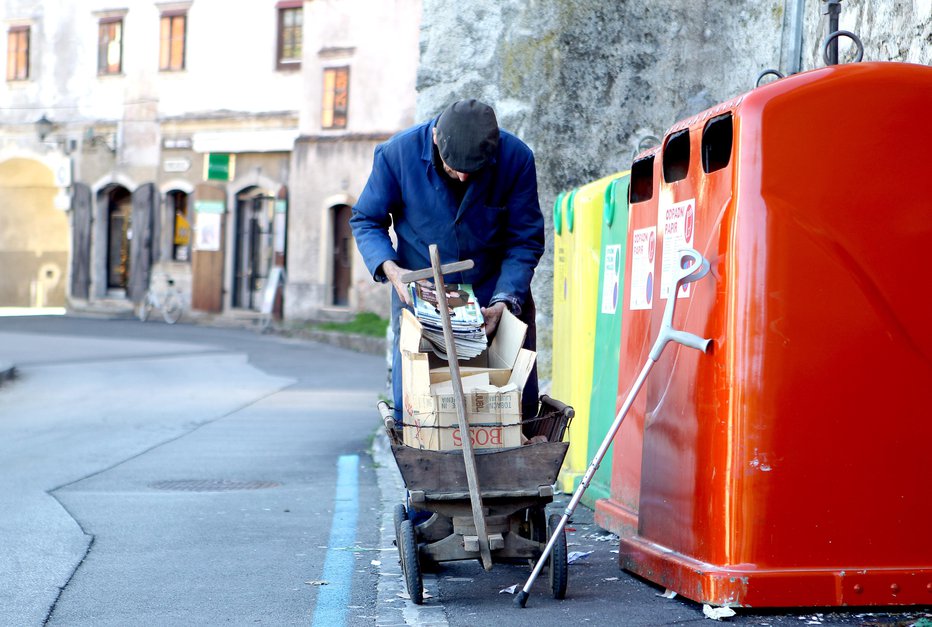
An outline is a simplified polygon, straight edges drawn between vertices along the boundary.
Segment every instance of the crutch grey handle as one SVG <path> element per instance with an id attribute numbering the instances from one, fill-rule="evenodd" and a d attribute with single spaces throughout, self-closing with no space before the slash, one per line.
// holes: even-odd
<path id="1" fill-rule="evenodd" d="M 659 334 L 650 352 L 650 359 L 656 362 L 660 357 L 666 344 L 672 341 L 707 353 L 711 340 L 702 338 L 694 334 L 672 328 L 672 323 L 678 292 L 681 286 L 698 280 L 704 277 L 710 271 L 710 264 L 699 252 L 693 249 L 682 249 L 678 251 L 679 261 L 675 283 L 668 297 Z"/>

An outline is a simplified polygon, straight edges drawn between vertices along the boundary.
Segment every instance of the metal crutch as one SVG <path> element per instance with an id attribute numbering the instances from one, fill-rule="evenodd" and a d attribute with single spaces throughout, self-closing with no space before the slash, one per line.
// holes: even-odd
<path id="1" fill-rule="evenodd" d="M 659 359 L 666 345 L 672 341 L 707 353 L 711 340 L 702 338 L 693 334 L 671 328 L 678 292 L 681 286 L 699 280 L 709 272 L 709 262 L 697 251 L 693 249 L 678 250 L 680 266 L 675 283 L 667 301 L 659 334 L 650 352 L 649 357 L 634 383 L 608 432 L 570 501 L 526 583 L 514 600 L 515 605 L 522 608 L 526 606 L 530 590 L 552 551 L 555 543 L 578 504 L 605 455 L 633 402 L 653 366 Z"/>

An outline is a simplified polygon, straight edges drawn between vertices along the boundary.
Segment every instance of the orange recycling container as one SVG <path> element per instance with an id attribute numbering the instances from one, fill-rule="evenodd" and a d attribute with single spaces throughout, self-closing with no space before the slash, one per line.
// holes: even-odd
<path id="1" fill-rule="evenodd" d="M 650 183 L 659 175 L 658 149 L 652 149 L 640 155 L 633 167 L 629 181 L 629 209 L 625 252 L 623 289 L 619 306 L 623 322 L 621 326 L 618 374 L 618 392 L 616 396 L 615 412 L 619 411 L 632 384 L 646 361 L 652 345 L 651 320 L 654 295 L 654 269 L 658 242 L 656 229 L 658 195 L 654 194 Z M 634 400 L 633 404 L 614 439 L 610 462 L 612 470 L 608 497 L 595 501 L 595 520 L 598 525 L 623 537 L 635 534 L 638 525 L 637 514 L 640 489 L 642 441 L 647 396 L 642 391 Z M 631 183 L 640 184 L 640 188 L 632 190 Z M 637 271 L 632 273 L 632 263 L 637 263 Z"/>
<path id="2" fill-rule="evenodd" d="M 639 156 L 632 169 L 619 397 L 625 396 L 659 329 L 666 298 L 679 297 L 674 327 L 714 340 L 708 355 L 670 343 L 654 367 L 615 442 L 611 497 L 598 511 L 599 518 L 627 530 L 620 542 L 620 566 L 698 602 L 727 606 L 853 606 L 932 603 L 932 483 L 928 460 L 932 434 L 932 328 L 926 272 L 932 240 L 932 210 L 923 188 L 928 178 L 932 140 L 932 67 L 897 63 L 860 63 L 819 69 L 778 80 L 672 126 L 659 149 Z M 669 293 L 675 251 L 693 246 L 711 262 L 712 273 L 675 295 Z"/>

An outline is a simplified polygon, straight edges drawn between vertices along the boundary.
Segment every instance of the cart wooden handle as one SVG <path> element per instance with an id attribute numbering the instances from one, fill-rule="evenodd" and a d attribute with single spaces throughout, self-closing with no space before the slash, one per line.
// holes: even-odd
<path id="1" fill-rule="evenodd" d="M 435 277 L 433 265 L 435 261 L 431 258 L 432 267 L 414 271 L 407 272 L 401 275 L 400 280 L 404 283 L 410 283 L 416 281 Z M 440 268 L 440 274 L 442 275 L 465 271 L 473 268 L 475 263 L 471 260 L 464 260 L 447 264 L 439 265 L 439 261 L 437 262 Z"/>
<path id="2" fill-rule="evenodd" d="M 431 264 L 444 336 L 456 406 L 457 418 L 461 435 L 467 480 L 473 517 L 478 539 L 480 559 L 484 569 L 488 571 L 492 568 L 491 553 L 480 489 L 478 483 L 478 476 L 465 408 L 465 396 L 463 391 L 455 344 L 447 301 L 443 275 L 445 266 L 441 266 L 438 248 L 432 243 L 429 248 Z M 472 261 L 462 262 L 469 263 L 471 268 Z M 414 272 L 405 275 L 418 274 Z M 447 264 L 447 268 L 454 264 Z"/>

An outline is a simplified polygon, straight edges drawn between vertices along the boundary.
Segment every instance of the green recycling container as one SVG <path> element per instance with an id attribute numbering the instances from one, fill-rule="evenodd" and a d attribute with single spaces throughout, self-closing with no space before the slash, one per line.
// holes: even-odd
<path id="1" fill-rule="evenodd" d="M 628 194 L 630 172 L 623 172 L 607 186 L 604 194 L 598 286 L 598 298 L 595 322 L 593 369 L 588 440 L 589 456 L 594 456 L 614 421 L 618 391 L 620 340 L 623 321 L 620 303 L 624 289 L 624 272 L 628 219 Z M 582 499 L 583 503 L 594 510 L 596 500 L 608 497 L 612 474 L 612 453 L 610 448 L 599 467 Z"/>

